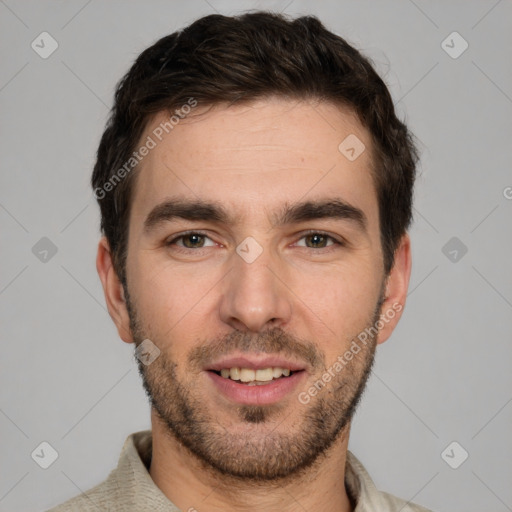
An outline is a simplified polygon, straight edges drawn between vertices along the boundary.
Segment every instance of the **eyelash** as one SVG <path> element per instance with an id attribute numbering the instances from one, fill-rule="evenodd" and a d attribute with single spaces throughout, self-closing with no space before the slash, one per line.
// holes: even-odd
<path id="1" fill-rule="evenodd" d="M 299 240 L 312 235 L 319 235 L 324 237 L 333 242 L 333 244 L 322 248 L 318 248 L 304 247 L 305 249 L 309 249 L 315 252 L 321 252 L 325 253 L 338 248 L 335 246 L 342 247 L 346 245 L 343 241 L 339 240 L 328 234 L 322 231 L 314 230 L 309 230 L 302 234 Z M 176 250 L 184 252 L 195 251 L 199 251 L 206 247 L 192 248 L 177 246 L 174 244 L 179 240 L 191 235 L 199 235 L 211 239 L 206 233 L 199 230 L 192 230 L 183 233 L 165 242 L 165 245 L 169 247 L 175 245 Z"/>

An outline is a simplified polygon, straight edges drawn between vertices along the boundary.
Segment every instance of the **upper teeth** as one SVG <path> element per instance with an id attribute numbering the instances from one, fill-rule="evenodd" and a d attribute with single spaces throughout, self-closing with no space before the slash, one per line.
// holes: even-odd
<path id="1" fill-rule="evenodd" d="M 245 368 L 234 367 L 220 370 L 221 376 L 225 378 L 230 378 L 233 380 L 239 380 L 243 382 L 262 381 L 260 382 L 270 381 L 274 378 L 278 378 L 282 376 L 290 376 L 290 369 L 287 369 L 279 367 L 272 367 L 256 370 Z"/>

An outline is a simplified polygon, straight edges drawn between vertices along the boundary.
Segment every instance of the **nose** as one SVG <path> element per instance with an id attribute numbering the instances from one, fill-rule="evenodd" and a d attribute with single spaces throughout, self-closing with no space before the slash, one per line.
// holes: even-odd
<path id="1" fill-rule="evenodd" d="M 223 282 L 224 286 L 220 307 L 221 320 L 235 329 L 243 331 L 258 332 L 277 327 L 282 327 L 289 322 L 292 310 L 292 295 L 286 284 L 286 276 L 279 272 L 277 261 L 273 261 L 268 252 L 264 251 L 256 260 L 249 263 L 237 254 L 233 254 L 233 266 Z"/>

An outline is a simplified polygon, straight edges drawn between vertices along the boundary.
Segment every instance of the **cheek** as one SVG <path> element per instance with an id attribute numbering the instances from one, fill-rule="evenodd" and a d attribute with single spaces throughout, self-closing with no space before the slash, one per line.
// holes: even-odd
<path id="1" fill-rule="evenodd" d="M 374 273 L 365 272 L 360 267 L 359 271 L 334 273 L 330 273 L 326 279 L 307 280 L 314 283 L 306 287 L 297 280 L 294 290 L 300 299 L 297 303 L 298 313 L 308 319 L 306 324 L 318 326 L 318 332 L 311 331 L 312 335 L 318 339 L 328 360 L 334 359 L 345 350 L 350 341 L 372 323 L 380 291 L 380 278 Z"/>
<path id="2" fill-rule="evenodd" d="M 153 258 L 142 255 L 133 261 L 130 287 L 134 289 L 140 311 L 147 319 L 151 319 L 158 323 L 169 323 L 183 317 L 194 308 L 195 304 L 206 294 L 211 287 L 210 281 L 212 277 L 203 276 L 196 269 L 192 272 L 175 265 L 161 258 Z"/>
<path id="3" fill-rule="evenodd" d="M 145 330 L 145 334 L 149 337 L 176 362 L 183 361 L 197 339 L 203 339 L 205 330 L 210 331 L 207 324 L 212 318 L 212 301 L 215 296 L 215 284 L 218 280 L 211 273 L 203 275 L 196 269 L 191 273 L 188 269 L 182 270 L 168 264 L 155 266 L 155 262 L 143 262 L 142 259 L 131 268 L 137 269 L 131 274 L 132 278 L 133 297 L 136 297 L 137 314 Z"/>
<path id="4" fill-rule="evenodd" d="M 308 272 L 308 274 L 295 273 L 294 282 L 292 288 L 299 298 L 316 313 L 337 325 L 351 319 L 365 318 L 368 308 L 373 308 L 377 300 L 380 287 L 380 277 L 371 269 L 371 265 L 360 265 L 356 268 L 348 264 L 343 267 L 334 267 L 314 273 Z"/>

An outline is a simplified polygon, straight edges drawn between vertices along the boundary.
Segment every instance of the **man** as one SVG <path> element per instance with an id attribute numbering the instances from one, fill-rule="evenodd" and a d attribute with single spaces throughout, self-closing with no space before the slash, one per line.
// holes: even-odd
<path id="1" fill-rule="evenodd" d="M 104 483 L 53 510 L 272 511 L 423 511 L 427 510 L 377 490 L 360 462 L 348 450 L 350 422 L 370 372 L 377 343 L 386 342 L 402 314 L 412 265 L 407 231 L 411 218 L 411 201 L 417 155 L 407 128 L 396 117 L 389 92 L 366 58 L 311 16 L 291 20 L 269 13 L 257 12 L 236 17 L 208 16 L 162 39 L 142 53 L 118 86 L 113 111 L 99 147 L 92 183 L 101 211 L 103 236 L 98 246 L 97 267 L 111 316 L 123 341 L 136 344 L 139 369 L 152 406 L 152 431 L 135 433 L 127 439 L 118 466 Z"/>

